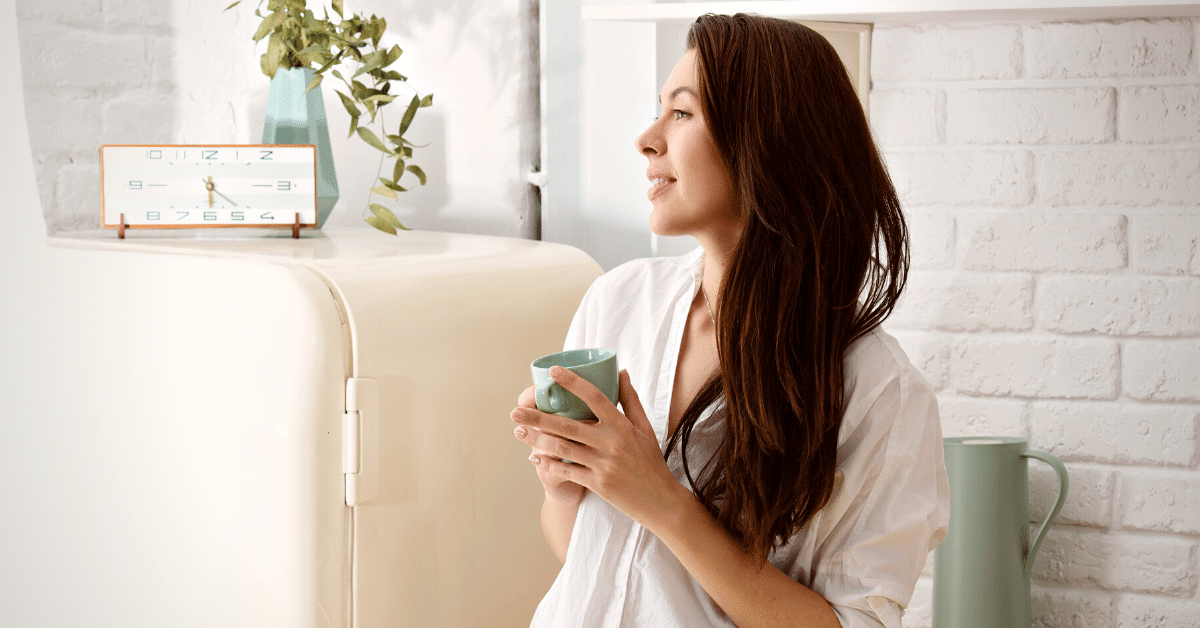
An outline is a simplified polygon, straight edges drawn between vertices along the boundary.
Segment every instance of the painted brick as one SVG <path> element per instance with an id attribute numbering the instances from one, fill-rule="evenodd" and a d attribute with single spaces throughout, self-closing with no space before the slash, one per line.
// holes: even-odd
<path id="1" fill-rule="evenodd" d="M 946 25 L 947 26 L 879 27 L 872 32 L 871 78 L 877 82 L 923 80 L 1005 79 L 1020 77 L 1022 60 L 1021 35 L 1020 28 L 1012 25 L 987 25 L 966 27 Z"/>
<path id="2" fill-rule="evenodd" d="M 55 198 L 59 217 L 65 225 L 75 225 L 79 228 L 88 229 L 99 229 L 100 213 L 99 205 L 100 191 L 100 172 L 98 163 L 76 163 L 65 165 L 56 172 L 56 189 Z"/>
<path id="3" fill-rule="evenodd" d="M 1031 589 L 1032 628 L 1110 628 L 1115 625 L 1114 596 L 1108 593 L 1085 590 L 1063 589 L 1054 589 L 1033 585 Z"/>
<path id="4" fill-rule="evenodd" d="M 1035 24 L 1027 27 L 1025 33 L 1026 55 L 1031 78 L 1073 78 L 1131 76 L 1180 76 L 1187 73 L 1191 61 L 1192 27 L 1189 20 L 1132 20 L 1121 22 L 1064 23 Z"/>
<path id="5" fill-rule="evenodd" d="M 1115 91 L 1110 88 L 1087 87 L 1056 89 L 979 89 L 948 93 L 946 105 L 946 138 L 949 143 L 984 144 L 1092 144 L 1108 142 L 1114 138 Z"/>
<path id="6" fill-rule="evenodd" d="M 100 146 L 102 122 L 101 115 L 102 102 L 97 95 L 71 90 L 55 91 L 43 88 L 26 88 L 26 112 L 31 148 L 35 154 L 55 151 L 72 152 L 85 147 L 89 153 Z"/>
<path id="7" fill-rule="evenodd" d="M 118 98 L 103 104 L 103 116 L 102 139 L 105 144 L 154 143 L 170 143 L 174 136 L 177 123 L 175 118 L 176 104 L 172 94 L 160 92 L 127 92 Z"/>
<path id="8" fill-rule="evenodd" d="M 942 114 L 944 97 L 940 91 L 914 89 L 910 90 L 872 90 L 870 97 L 870 114 L 872 129 L 877 142 L 882 146 L 896 146 L 931 145 L 943 143 Z"/>
<path id="9" fill-rule="evenodd" d="M 978 395 L 1050 398 L 1113 399 L 1117 394 L 1118 348 L 1115 342 L 1107 340 L 1081 339 L 1007 338 L 999 339 L 966 337 L 958 340 L 951 351 L 951 386 L 961 393 Z"/>
<path id="10" fill-rule="evenodd" d="M 907 218 L 910 237 L 910 267 L 915 270 L 949 269 L 955 265 L 955 237 L 956 223 L 953 215 L 948 212 L 907 212 Z"/>
<path id="11" fill-rule="evenodd" d="M 1170 537 L 1127 535 L 1107 533 L 1086 528 L 1055 526 L 1049 531 L 1033 565 L 1034 578 L 1046 582 L 1141 593 L 1154 593 L 1175 596 L 1190 596 L 1196 591 L 1192 570 L 1196 542 Z"/>
<path id="12" fill-rule="evenodd" d="M 1144 273 L 1176 275 L 1181 274 L 1200 275 L 1200 211 L 1192 213 L 1158 213 L 1137 215 L 1131 221 L 1131 265 L 1134 270 Z"/>
<path id="13" fill-rule="evenodd" d="M 964 267 L 971 270 L 1016 271 L 1105 272 L 1123 268 L 1127 265 L 1126 222 L 1125 216 L 1109 214 L 1074 214 L 1006 213 L 1002 214 L 976 214 L 959 218 L 958 223 L 963 233 Z"/>
<path id="14" fill-rule="evenodd" d="M 102 13 L 102 5 L 101 0 L 74 0 L 70 2 L 55 2 L 44 0 L 17 0 L 15 6 L 18 19 L 22 26 L 29 22 L 44 22 L 94 26 L 100 22 Z"/>
<path id="15" fill-rule="evenodd" d="M 1092 206 L 1118 205 L 1139 207 L 1166 204 L 1193 204 L 1200 198 L 1200 150 L 1094 150 L 1082 151 L 1051 151 L 1038 156 L 1035 177 L 1039 197 L 1051 206 L 1087 205 Z"/>
<path id="16" fill-rule="evenodd" d="M 1122 471 L 1121 490 L 1121 523 L 1123 528 L 1161 531 L 1188 534 L 1200 534 L 1200 473 L 1188 471 L 1145 469 Z"/>
<path id="17" fill-rule="evenodd" d="M 1197 460 L 1197 410 L 1190 408 L 1149 404 L 1112 403 L 1068 403 L 1040 402 L 1032 404 L 1029 410 L 1030 429 L 1033 435 L 1031 445 L 1036 449 L 1047 451 L 1065 461 L 1084 461 L 1117 464 L 1143 464 L 1189 466 Z"/>
<path id="18" fill-rule="evenodd" d="M 134 27 L 141 30 L 152 29 L 164 29 L 169 31 L 173 23 L 173 2 L 148 2 L 144 0 L 105 0 L 104 22 L 109 28 Z"/>
<path id="19" fill-rule="evenodd" d="M 1067 463 L 1069 485 L 1067 497 L 1054 523 L 1058 523 L 1083 526 L 1108 527 L 1112 520 L 1114 473 L 1110 470 Z M 1032 521 L 1037 527 L 1045 519 L 1057 498 L 1059 485 L 1056 473 L 1050 466 L 1036 459 L 1029 459 L 1029 513 Z"/>
<path id="20" fill-rule="evenodd" d="M 1138 595 L 1122 595 L 1117 604 L 1117 628 L 1197 628 L 1197 617 L 1200 613 L 1200 605 L 1196 600 L 1185 601 Z"/>
<path id="21" fill-rule="evenodd" d="M 1130 398 L 1154 401 L 1200 401 L 1200 346 L 1200 341 L 1139 341 L 1127 343 L 1124 350 L 1123 389 Z"/>
<path id="22" fill-rule="evenodd" d="M 1140 143 L 1190 142 L 1200 141 L 1200 85 L 1175 86 L 1133 87 L 1122 89 L 1119 96 L 1121 104 L 1118 123 L 1119 135 L 1122 141 Z"/>
<path id="23" fill-rule="evenodd" d="M 944 389 L 949 381 L 949 345 L 945 339 L 939 336 L 931 334 L 893 329 L 889 321 L 887 325 L 887 331 L 895 337 L 911 362 L 935 391 Z"/>
<path id="24" fill-rule="evenodd" d="M 1014 400 L 950 396 L 939 396 L 939 415 L 944 437 L 977 436 L 994 436 L 998 435 L 1028 438 L 1028 430 L 1026 416 L 1026 403 Z"/>
<path id="25" fill-rule="evenodd" d="M 1037 280 L 1038 325 L 1045 330 L 1073 333 L 1099 333 L 1113 335 L 1186 336 L 1200 334 L 1200 279 L 1174 279 L 1107 277 L 1048 277 Z"/>
<path id="26" fill-rule="evenodd" d="M 134 34 L 110 34 L 57 25 L 31 24 L 22 28 L 28 32 L 22 39 L 22 61 L 26 86 L 75 87 L 122 87 L 145 84 L 149 77 L 150 65 L 147 57 L 145 37 Z M 62 46 L 61 41 L 70 41 L 72 45 Z"/>
<path id="27" fill-rule="evenodd" d="M 1025 151 L 889 151 L 885 155 L 890 174 L 905 205 L 912 206 L 947 204 L 965 204 L 1012 207 L 1026 205 L 1033 199 L 1032 156 Z"/>
<path id="28" fill-rule="evenodd" d="M 910 275 L 906 294 L 893 316 L 896 326 L 912 329 L 937 329 L 949 331 L 1026 330 L 1033 327 L 1032 305 L 1034 286 L 1032 277 L 1025 275 L 997 275 L 955 272 L 913 271 Z"/>
<path id="29" fill-rule="evenodd" d="M 158 88 L 173 89 L 179 77 L 179 71 L 176 65 L 176 40 L 165 37 L 157 37 L 152 39 L 149 46 L 150 83 Z"/>

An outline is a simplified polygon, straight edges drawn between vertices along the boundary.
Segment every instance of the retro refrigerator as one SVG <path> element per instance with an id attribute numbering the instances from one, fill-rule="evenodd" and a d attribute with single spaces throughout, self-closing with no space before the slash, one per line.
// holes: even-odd
<path id="1" fill-rule="evenodd" d="M 112 231 L 46 238 L 23 116 L 19 69 L 14 62 L 4 69 L 6 88 L 0 95 L 0 358 L 0 627 L 490 628 L 526 625 L 559 566 L 540 533 L 541 487 L 507 416 L 530 377 L 528 363 L 560 347 L 576 305 L 601 268 L 585 254 L 568 246 L 496 237 L 420 232 L 389 236 L 365 227 L 302 232 L 241 230 L 132 232 L 122 241 Z M 5 47 L 17 59 L 13 4 L 0 2 Z"/>

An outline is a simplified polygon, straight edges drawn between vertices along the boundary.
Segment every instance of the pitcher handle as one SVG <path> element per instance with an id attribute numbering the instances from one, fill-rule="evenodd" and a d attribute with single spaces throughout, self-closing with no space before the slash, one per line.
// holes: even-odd
<path id="1" fill-rule="evenodd" d="M 1025 578 L 1029 578 L 1032 572 L 1032 565 L 1037 552 L 1052 522 L 1056 517 L 1064 504 L 1068 493 L 1069 483 L 1068 475 L 1064 465 L 1055 457 L 1047 453 L 1038 451 L 1025 451 L 1021 457 L 1035 458 L 1047 463 L 1053 467 L 1058 477 L 1059 483 L 1059 488 L 1055 503 L 1038 530 L 1031 545 L 1025 562 L 1024 571 Z"/>

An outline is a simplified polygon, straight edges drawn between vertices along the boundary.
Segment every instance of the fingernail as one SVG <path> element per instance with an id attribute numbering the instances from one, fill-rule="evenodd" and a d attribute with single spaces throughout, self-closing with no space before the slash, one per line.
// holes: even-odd
<path id="1" fill-rule="evenodd" d="M 528 434 L 527 430 L 523 427 L 518 427 L 516 430 L 516 434 L 518 438 L 522 439 L 526 438 L 527 434 Z"/>
<path id="2" fill-rule="evenodd" d="M 535 455 L 530 455 L 529 459 L 535 466 L 541 464 L 541 460 L 539 456 Z"/>
<path id="3" fill-rule="evenodd" d="M 566 371 L 563 367 L 555 365 L 551 367 L 550 372 L 551 377 L 557 378 L 565 375 Z"/>

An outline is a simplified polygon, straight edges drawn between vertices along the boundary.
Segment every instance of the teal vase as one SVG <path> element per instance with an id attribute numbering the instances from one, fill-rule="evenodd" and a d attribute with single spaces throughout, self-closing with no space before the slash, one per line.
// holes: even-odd
<path id="1" fill-rule="evenodd" d="M 339 197 L 339 193 L 329 137 L 328 125 L 321 90 L 317 88 L 305 93 L 305 89 L 315 75 L 311 68 L 280 68 L 271 80 L 262 138 L 263 144 L 312 144 L 316 146 L 317 160 L 317 229 L 322 227 Z"/>

